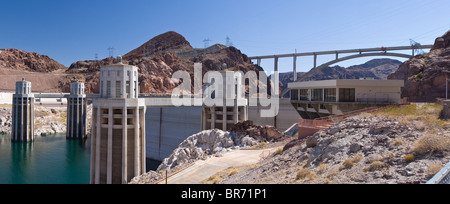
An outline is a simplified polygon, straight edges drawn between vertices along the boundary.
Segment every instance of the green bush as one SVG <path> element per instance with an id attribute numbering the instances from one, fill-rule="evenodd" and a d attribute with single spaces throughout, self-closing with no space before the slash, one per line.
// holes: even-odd
<path id="1" fill-rule="evenodd" d="M 406 163 L 410 163 L 415 161 L 415 156 L 411 154 L 410 154 L 406 156 L 405 156 L 404 160 Z"/>

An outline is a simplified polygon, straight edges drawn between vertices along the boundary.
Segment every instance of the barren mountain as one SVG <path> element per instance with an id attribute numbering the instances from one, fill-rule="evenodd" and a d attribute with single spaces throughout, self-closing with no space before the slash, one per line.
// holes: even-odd
<path id="1" fill-rule="evenodd" d="M 155 37 L 138 48 L 123 56 L 123 63 L 133 65 L 139 67 L 139 81 L 141 93 L 164 94 L 168 94 L 179 85 L 171 80 L 172 74 L 179 70 L 187 71 L 192 77 L 194 69 L 194 62 L 202 62 L 203 66 L 203 74 L 212 70 L 220 70 L 225 62 L 227 68 L 233 70 L 239 70 L 244 72 L 251 71 L 262 71 L 262 68 L 258 67 L 251 62 L 246 55 L 242 54 L 241 51 L 233 47 L 228 47 L 221 45 L 214 45 L 205 49 L 194 49 L 183 36 L 175 32 L 171 31 Z M 114 58 L 108 58 L 100 61 L 84 61 L 73 63 L 69 68 L 68 73 L 81 73 L 85 75 L 88 91 L 92 93 L 98 93 L 99 73 L 100 67 L 104 65 L 113 64 Z"/>
<path id="2" fill-rule="evenodd" d="M 402 97 L 408 97 L 413 102 L 434 102 L 438 98 L 445 98 L 446 82 L 446 78 L 450 77 L 450 31 L 441 37 L 437 38 L 433 47 L 429 53 L 424 55 L 419 55 L 414 57 L 400 65 L 399 70 L 387 77 L 390 79 L 398 79 L 406 81 L 404 89 L 402 93 Z"/>
<path id="3" fill-rule="evenodd" d="M 42 72 L 46 73 L 54 71 L 60 69 L 66 69 L 66 67 L 45 55 L 41 55 L 36 53 L 31 53 L 23 51 L 16 49 L 0 49 L 0 67 L 10 68 L 16 70 L 21 70 L 33 72 Z"/>
<path id="4" fill-rule="evenodd" d="M 22 80 L 22 78 L 32 82 L 32 91 L 51 92 L 61 92 L 60 84 L 65 83 L 69 84 L 70 77 L 69 77 L 64 73 L 67 69 L 66 67 L 47 56 L 35 53 L 31 53 L 15 49 L 0 49 L 0 88 L 4 91 L 13 91 L 15 88 L 15 82 Z"/>

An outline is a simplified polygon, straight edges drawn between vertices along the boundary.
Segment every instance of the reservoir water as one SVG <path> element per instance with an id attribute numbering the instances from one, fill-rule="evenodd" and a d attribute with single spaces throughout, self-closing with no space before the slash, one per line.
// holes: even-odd
<path id="1" fill-rule="evenodd" d="M 11 143 L 10 136 L 0 136 L 0 184 L 89 184 L 90 180 L 90 140 L 83 141 L 73 140 L 66 140 L 65 134 L 59 134 L 55 135 L 42 137 L 36 137 L 35 141 L 31 143 Z"/>

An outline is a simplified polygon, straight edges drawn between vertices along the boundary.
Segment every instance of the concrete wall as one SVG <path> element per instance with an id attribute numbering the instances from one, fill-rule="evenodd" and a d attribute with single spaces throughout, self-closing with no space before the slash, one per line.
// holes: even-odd
<path id="1" fill-rule="evenodd" d="M 249 107 L 248 119 L 253 121 L 255 123 L 253 124 L 264 126 L 268 125 L 277 127 L 278 130 L 282 132 L 285 131 L 298 121 L 298 119 L 301 117 L 292 105 L 291 106 L 290 99 L 280 99 L 280 106 L 279 113 L 277 117 L 268 118 L 264 118 L 260 117 L 260 112 L 262 108 L 260 107 Z M 275 125 L 275 121 L 276 119 L 276 123 Z"/>
<path id="2" fill-rule="evenodd" d="M 366 99 L 370 100 L 367 102 L 385 102 L 400 103 L 401 95 L 401 91 L 400 87 L 357 87 L 355 91 L 357 101 L 362 101 L 363 103 Z"/>
<path id="3" fill-rule="evenodd" d="M 60 99 L 54 98 L 42 98 L 44 99 L 35 98 L 35 100 L 39 100 L 34 102 L 38 105 L 39 105 L 42 103 L 44 105 L 59 105 L 63 104 L 63 105 L 67 104 L 67 99 L 65 98 Z M 0 104 L 12 104 L 13 93 L 0 93 Z"/>
<path id="4" fill-rule="evenodd" d="M 0 104 L 12 104 L 13 97 L 13 93 L 0 93 Z"/>
<path id="5" fill-rule="evenodd" d="M 146 121 L 146 157 L 152 159 L 160 161 L 169 156 L 179 145 L 182 142 L 188 137 L 201 131 L 201 127 L 202 107 L 148 107 L 145 115 Z"/>

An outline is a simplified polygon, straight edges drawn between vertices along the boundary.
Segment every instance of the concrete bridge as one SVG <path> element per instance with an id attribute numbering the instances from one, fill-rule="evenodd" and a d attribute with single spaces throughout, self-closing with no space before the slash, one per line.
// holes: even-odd
<path id="1" fill-rule="evenodd" d="M 388 47 L 370 48 L 360 49 L 338 50 L 331 51 L 311 52 L 299 53 L 283 54 L 275 55 L 257 56 L 249 57 L 250 60 L 256 60 L 258 66 L 261 66 L 261 60 L 266 59 L 274 59 L 274 71 L 278 71 L 278 60 L 281 58 L 293 58 L 293 63 L 294 81 L 303 81 L 316 72 L 329 66 L 340 62 L 352 59 L 364 57 L 383 56 L 397 57 L 406 58 L 410 58 L 414 56 L 417 49 L 417 46 L 399 46 L 397 47 Z M 311 69 L 316 70 L 307 74 L 299 79 L 297 79 L 297 57 L 305 57 L 307 56 L 314 56 L 314 67 Z M 322 55 L 335 55 L 335 60 L 322 64 L 324 65 L 317 66 L 317 58 Z M 404 51 L 407 50 L 411 50 L 412 54 L 411 55 L 392 52 L 395 51 Z M 420 49 L 431 49 L 433 45 L 422 45 Z M 350 56 L 340 57 L 341 54 L 355 54 Z"/>

